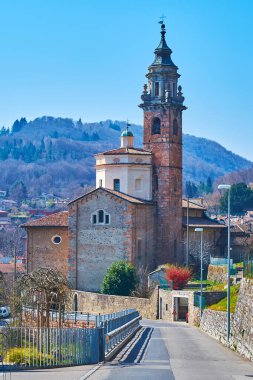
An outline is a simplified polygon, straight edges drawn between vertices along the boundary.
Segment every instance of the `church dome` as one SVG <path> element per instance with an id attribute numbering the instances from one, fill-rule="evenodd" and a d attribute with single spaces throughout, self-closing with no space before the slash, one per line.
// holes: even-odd
<path id="1" fill-rule="evenodd" d="M 129 137 L 127 136 L 133 137 L 133 133 L 127 129 L 125 130 L 121 133 L 121 137 Z"/>

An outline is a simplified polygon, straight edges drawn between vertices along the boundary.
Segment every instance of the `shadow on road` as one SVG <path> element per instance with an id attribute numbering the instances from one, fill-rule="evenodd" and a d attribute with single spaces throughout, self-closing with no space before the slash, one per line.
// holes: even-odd
<path id="1" fill-rule="evenodd" d="M 134 340 L 130 342 L 130 344 L 126 346 L 122 353 L 120 357 L 118 355 L 117 360 L 117 365 L 133 364 L 137 364 L 141 362 L 143 359 L 145 355 L 153 330 L 153 328 L 147 327 L 146 328 L 142 328 L 142 329 L 138 335 L 137 334 Z"/>

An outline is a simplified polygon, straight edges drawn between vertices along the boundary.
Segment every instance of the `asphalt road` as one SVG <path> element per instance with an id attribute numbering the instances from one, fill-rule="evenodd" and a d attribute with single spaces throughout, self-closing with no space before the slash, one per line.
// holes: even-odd
<path id="1" fill-rule="evenodd" d="M 184 323 L 165 323 L 161 321 L 147 321 L 143 323 L 144 328 L 139 333 L 127 346 L 113 362 L 103 365 L 89 377 L 89 380 L 105 380 L 103 379 L 118 380 L 144 379 L 147 380 L 203 380 L 245 380 L 253 378 L 253 364 L 238 355 L 220 344 L 211 338 L 200 332 L 197 328 L 193 328 Z"/>
<path id="2" fill-rule="evenodd" d="M 143 327 L 112 362 L 102 365 L 87 378 L 90 380 L 103 380 L 107 379 L 114 380 L 175 380 L 248 380 L 253 377 L 253 364 L 225 347 L 206 335 L 201 333 L 199 329 L 190 327 L 185 323 L 165 323 L 161 321 L 143 321 Z M 85 380 L 90 370 L 95 366 L 83 366 L 79 367 L 74 367 L 32 371 L 27 371 L 13 372 L 10 379 L 7 373 L 5 378 L 0 376 L 0 380 L 81 380 Z"/>

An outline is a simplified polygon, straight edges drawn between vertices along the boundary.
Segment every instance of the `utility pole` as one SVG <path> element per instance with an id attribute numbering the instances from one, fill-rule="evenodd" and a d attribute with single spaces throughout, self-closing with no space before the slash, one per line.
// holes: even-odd
<path id="1" fill-rule="evenodd" d="M 187 227 L 186 234 L 187 232 L 186 247 L 186 265 L 188 268 L 189 264 L 189 196 L 187 196 L 187 221 L 186 225 L 187 223 Z"/>

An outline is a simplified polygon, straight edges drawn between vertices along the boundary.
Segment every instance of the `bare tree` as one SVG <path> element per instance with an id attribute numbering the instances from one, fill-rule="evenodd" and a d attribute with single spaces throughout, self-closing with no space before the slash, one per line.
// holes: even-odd
<path id="1" fill-rule="evenodd" d="M 138 297 L 147 298 L 150 296 L 150 290 L 148 287 L 148 278 L 149 272 L 147 268 L 141 267 L 137 270 L 137 280 L 138 282 L 136 287 L 132 293 L 132 296 Z"/>
<path id="2" fill-rule="evenodd" d="M 34 300 L 37 304 L 43 303 L 45 304 L 46 320 L 46 327 L 49 327 L 50 321 L 50 308 L 51 304 L 56 303 L 60 305 L 66 301 L 68 293 L 68 283 L 67 279 L 60 271 L 55 268 L 40 268 L 28 274 L 23 276 L 19 282 L 19 288 L 21 292 L 21 300 L 26 304 L 34 304 Z"/>
<path id="3" fill-rule="evenodd" d="M 207 210 L 210 215 L 214 215 L 217 219 L 218 218 L 219 212 L 219 202 L 221 195 L 219 192 L 215 192 L 211 194 L 207 194 L 205 197 L 205 202 L 207 209 Z"/>
<path id="4" fill-rule="evenodd" d="M 197 268 L 200 267 L 201 259 L 201 255 L 200 240 L 193 237 L 190 237 L 189 242 L 189 263 Z M 209 241 L 210 240 L 205 240 L 204 236 L 203 243 L 203 265 L 207 267 L 210 262 L 210 258 L 213 254 L 215 249 L 214 244 Z M 184 240 L 183 244 L 186 245 L 186 243 Z"/>

